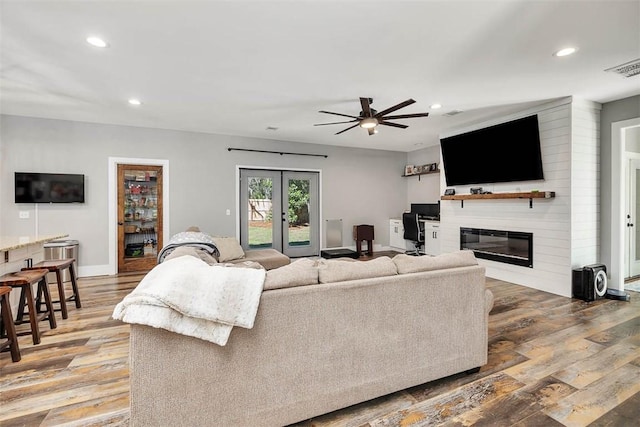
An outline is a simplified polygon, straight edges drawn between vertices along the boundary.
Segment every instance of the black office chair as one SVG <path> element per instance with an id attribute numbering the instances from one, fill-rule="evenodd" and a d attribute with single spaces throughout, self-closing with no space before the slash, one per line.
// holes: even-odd
<path id="1" fill-rule="evenodd" d="M 413 241 L 415 245 L 415 250 L 406 252 L 408 253 L 406 254 L 419 256 L 425 254 L 420 252 L 420 247 L 424 244 L 425 240 L 424 231 L 424 225 L 419 222 L 419 215 L 415 213 L 403 213 L 404 239 Z"/>

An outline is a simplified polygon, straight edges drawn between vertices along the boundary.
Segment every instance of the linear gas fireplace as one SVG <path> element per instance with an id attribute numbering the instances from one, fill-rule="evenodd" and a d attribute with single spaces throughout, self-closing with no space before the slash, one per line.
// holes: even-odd
<path id="1" fill-rule="evenodd" d="M 533 234 L 522 232 L 495 230 L 470 228 L 460 227 L 460 248 L 473 250 L 476 257 L 505 263 L 533 268 Z"/>

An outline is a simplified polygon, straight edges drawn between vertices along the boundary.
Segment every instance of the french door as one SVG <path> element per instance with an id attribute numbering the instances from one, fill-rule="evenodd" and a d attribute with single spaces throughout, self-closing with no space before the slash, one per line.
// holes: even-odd
<path id="1" fill-rule="evenodd" d="M 278 170 L 240 169 L 240 243 L 244 249 L 272 248 L 280 251 L 290 257 L 314 256 L 319 254 L 319 173 L 309 172 Z"/>
<path id="2" fill-rule="evenodd" d="M 628 183 L 626 203 L 626 216 L 625 220 L 626 228 L 625 238 L 626 260 L 625 277 L 634 277 L 640 275 L 640 218 L 638 214 L 640 213 L 640 159 L 630 159 L 628 166 Z"/>

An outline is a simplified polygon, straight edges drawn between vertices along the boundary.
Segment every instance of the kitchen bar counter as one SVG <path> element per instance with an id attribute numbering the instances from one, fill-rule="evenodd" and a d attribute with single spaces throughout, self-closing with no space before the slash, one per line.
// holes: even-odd
<path id="1" fill-rule="evenodd" d="M 27 265 L 27 261 L 34 264 L 44 260 L 44 244 L 53 240 L 68 237 L 68 234 L 60 234 L 29 236 L 20 237 L 12 236 L 0 236 L 0 275 L 19 271 Z M 12 291 L 9 296 L 13 316 L 15 316 L 18 308 L 19 298 L 20 291 L 14 292 Z"/>
<path id="2" fill-rule="evenodd" d="M 19 237 L 13 236 L 0 236 L 0 252 L 12 250 L 21 248 L 36 244 L 43 244 L 50 241 L 66 237 L 69 235 L 66 234 L 58 234 L 54 235 L 32 236 Z"/>

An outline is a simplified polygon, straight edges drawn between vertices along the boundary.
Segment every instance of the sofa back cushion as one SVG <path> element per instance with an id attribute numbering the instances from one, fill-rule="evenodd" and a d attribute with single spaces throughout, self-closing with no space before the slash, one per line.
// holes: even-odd
<path id="1" fill-rule="evenodd" d="M 318 261 L 305 258 L 301 258 L 292 262 L 287 265 L 267 271 L 266 277 L 264 285 L 264 290 L 284 288 L 298 286 L 302 286 L 314 284 L 318 284 Z"/>
<path id="2" fill-rule="evenodd" d="M 397 267 L 389 257 L 384 256 L 367 261 L 349 261 L 337 259 L 321 260 L 318 269 L 318 277 L 320 283 L 333 283 L 343 281 L 372 278 L 377 277 L 390 276 L 398 274 Z"/>
<path id="3" fill-rule="evenodd" d="M 393 261 L 397 267 L 398 273 L 403 274 L 442 269 L 477 265 L 477 261 L 473 252 L 469 250 L 461 250 L 453 252 L 441 254 L 437 256 L 413 256 L 402 254 L 394 256 Z"/>

